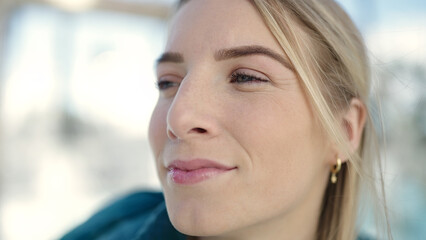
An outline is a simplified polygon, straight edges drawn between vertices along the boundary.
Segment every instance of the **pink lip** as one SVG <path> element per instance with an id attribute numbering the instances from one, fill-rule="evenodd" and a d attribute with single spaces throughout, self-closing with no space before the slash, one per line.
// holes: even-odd
<path id="1" fill-rule="evenodd" d="M 177 160 L 172 162 L 168 167 L 168 175 L 174 183 L 188 185 L 197 183 L 208 179 L 229 171 L 236 169 L 236 167 L 229 167 L 210 160 L 200 159 L 197 159 L 188 161 Z"/>

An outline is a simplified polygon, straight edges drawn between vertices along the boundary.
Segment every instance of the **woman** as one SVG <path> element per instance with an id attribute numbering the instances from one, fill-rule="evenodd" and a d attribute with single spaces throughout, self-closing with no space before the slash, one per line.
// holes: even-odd
<path id="1" fill-rule="evenodd" d="M 318 239 L 355 239 L 358 235 L 356 224 L 360 180 L 372 171 L 372 162 L 367 157 L 367 146 L 371 146 L 372 125 L 367 105 L 369 92 L 369 71 L 363 41 L 353 22 L 333 0 L 193 0 L 181 2 L 173 19 L 165 51 L 157 62 L 158 85 L 160 96 L 151 120 L 149 136 L 165 198 L 159 193 L 137 193 L 121 200 L 97 214 L 63 239 Z"/>

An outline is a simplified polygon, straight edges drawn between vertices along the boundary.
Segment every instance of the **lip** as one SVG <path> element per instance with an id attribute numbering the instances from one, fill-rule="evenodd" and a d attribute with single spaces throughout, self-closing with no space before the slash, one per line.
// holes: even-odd
<path id="1" fill-rule="evenodd" d="M 189 185 L 198 183 L 236 169 L 236 167 L 230 167 L 211 160 L 203 159 L 196 159 L 187 161 L 180 160 L 176 160 L 167 166 L 168 172 L 168 177 L 175 183 L 185 185 Z"/>

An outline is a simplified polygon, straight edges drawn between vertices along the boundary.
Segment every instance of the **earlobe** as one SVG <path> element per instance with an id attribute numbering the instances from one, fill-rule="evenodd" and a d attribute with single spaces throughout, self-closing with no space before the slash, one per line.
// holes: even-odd
<path id="1" fill-rule="evenodd" d="M 357 98 L 353 98 L 350 103 L 348 108 L 342 117 L 342 124 L 348 140 L 349 144 L 351 148 L 351 152 L 356 152 L 359 147 L 362 138 L 363 132 L 365 125 L 367 113 L 364 103 Z"/>

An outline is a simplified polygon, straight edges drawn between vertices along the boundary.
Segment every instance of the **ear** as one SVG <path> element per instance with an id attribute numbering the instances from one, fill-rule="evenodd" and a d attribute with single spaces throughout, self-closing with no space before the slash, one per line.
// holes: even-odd
<path id="1" fill-rule="evenodd" d="M 350 103 L 348 108 L 346 110 L 342 115 L 342 125 L 343 129 L 346 134 L 349 144 L 351 153 L 355 152 L 359 147 L 361 141 L 366 120 L 367 111 L 364 103 L 357 98 L 353 98 Z M 344 153 L 339 152 L 338 156 L 344 161 L 348 158 Z"/>

